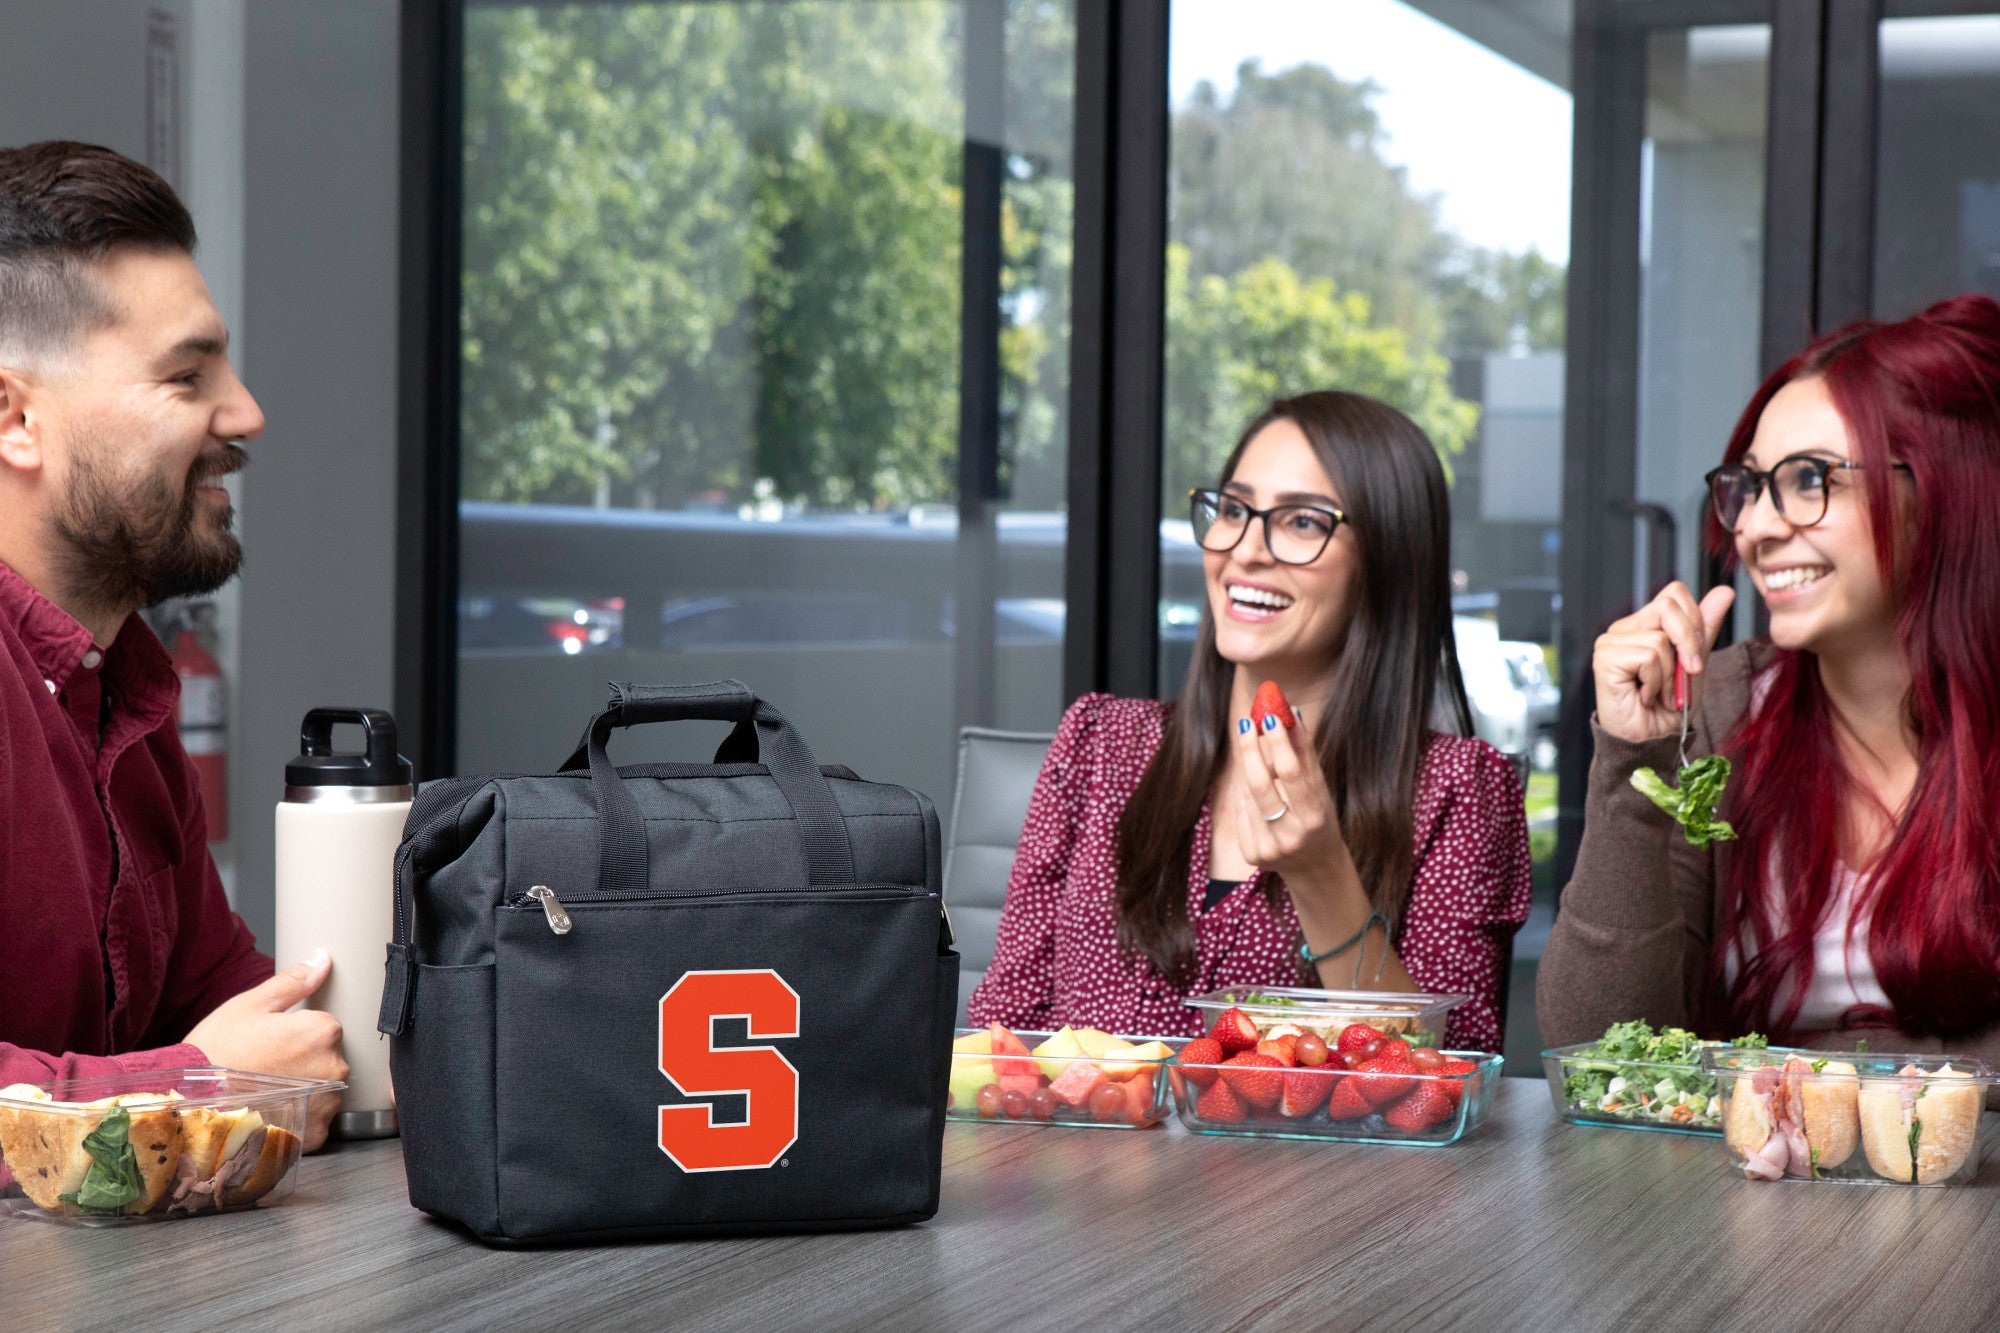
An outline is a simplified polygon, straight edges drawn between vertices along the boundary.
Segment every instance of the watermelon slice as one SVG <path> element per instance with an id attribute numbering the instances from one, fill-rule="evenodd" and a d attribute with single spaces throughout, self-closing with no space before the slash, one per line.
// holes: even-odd
<path id="1" fill-rule="evenodd" d="M 996 1021 L 990 1026 L 992 1063 L 996 1076 L 1003 1080 L 1009 1076 L 1023 1074 L 1039 1077 L 1039 1063 L 1032 1058 L 1010 1059 L 1001 1057 L 1030 1057 L 1029 1049 L 1017 1036 Z"/>
<path id="2" fill-rule="evenodd" d="M 1146 1124 L 1152 1119 L 1154 1111 L 1155 1075 L 1152 1070 L 1134 1076 L 1124 1083 L 1123 1087 L 1127 1100 L 1126 1106 L 1127 1118 L 1136 1124 Z"/>
<path id="3" fill-rule="evenodd" d="M 1100 1067 L 1093 1062 L 1085 1060 L 1073 1060 L 1057 1079 L 1050 1084 L 1051 1092 L 1070 1106 L 1081 1108 L 1088 1102 L 1092 1093 L 1108 1081 Z"/>

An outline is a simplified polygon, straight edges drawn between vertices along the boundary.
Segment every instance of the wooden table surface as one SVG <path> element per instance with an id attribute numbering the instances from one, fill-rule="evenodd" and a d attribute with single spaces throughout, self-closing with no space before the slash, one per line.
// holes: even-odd
<path id="1" fill-rule="evenodd" d="M 1505 1079 L 1490 1122 L 1458 1146 L 1424 1149 L 1213 1138 L 1170 1127 L 1138 1132 L 951 1124 L 946 1133 L 942 1211 L 930 1224 L 896 1231 L 514 1251 L 490 1250 L 408 1206 L 396 1140 L 343 1146 L 302 1163 L 298 1192 L 279 1208 L 209 1219 L 89 1231 L 0 1217 L 0 1327 L 218 1330 L 237 1327 L 453 1329 L 659 1327 L 1113 1331 L 1126 1328 L 1503 1327 L 1896 1327 L 1970 1330 L 2000 1326 L 2000 1170 L 1989 1140 L 1984 1169 L 1971 1186 L 1930 1189 L 1754 1183 L 1733 1177 L 1713 1139 L 1556 1124 L 1541 1080 Z"/>

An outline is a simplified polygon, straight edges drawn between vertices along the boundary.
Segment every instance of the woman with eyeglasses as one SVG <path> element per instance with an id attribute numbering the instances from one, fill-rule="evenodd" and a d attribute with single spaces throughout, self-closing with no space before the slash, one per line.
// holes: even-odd
<path id="1" fill-rule="evenodd" d="M 1721 466 L 1711 473 L 1710 544 L 1731 552 L 1769 608 L 1769 637 L 1710 653 L 1734 591 L 1718 587 L 1699 599 L 1676 583 L 1595 643 L 1596 741 L 1579 856 L 1538 976 L 1539 1022 L 1552 1043 L 1594 1039 L 1609 1023 L 1637 1018 L 1725 1035 L 1761 1030 L 1775 1042 L 1964 1051 L 2000 1057 L 2000 574 L 2000 305 L 1971 295 L 1943 302 L 1901 323 L 1859 323 L 1815 342 L 1764 382 L 1740 418 Z M 1721 810 L 1737 837 L 1700 849 L 1628 782 L 1637 766 L 1674 773 L 1683 717 L 1674 702 L 1676 663 L 1693 683 L 1686 752 L 1727 755 L 1733 766 Z"/>
<path id="2" fill-rule="evenodd" d="M 1012 871 L 992 966 L 968 1002 L 972 1020 L 1035 1029 L 1082 1023 L 1117 1032 L 1171 1035 L 1201 1030 L 1184 997 L 1226 986 L 1306 985 L 1468 995 L 1447 1021 L 1446 1045 L 1498 1050 L 1505 947 L 1529 909 L 1530 865 L 1521 786 L 1510 761 L 1487 743 L 1430 729 L 1439 702 L 1462 733 L 1471 727 L 1452 634 L 1447 486 L 1432 442 L 1400 411 L 1355 393 L 1318 392 L 1278 401 L 1249 425 L 1225 464 L 1219 489 L 1191 494 L 1192 530 L 1202 550 L 1208 600 L 1189 672 L 1177 704 L 1086 694 L 1066 712 L 1037 782 Z M 1253 707 L 1261 684 L 1274 682 L 1297 712 L 1289 718 Z"/>

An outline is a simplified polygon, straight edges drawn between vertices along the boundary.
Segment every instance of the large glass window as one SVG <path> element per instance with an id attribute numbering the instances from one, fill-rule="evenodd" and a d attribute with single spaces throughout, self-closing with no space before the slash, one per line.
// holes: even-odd
<path id="1" fill-rule="evenodd" d="M 461 501 L 457 769 L 468 772 L 547 767 L 566 753 L 609 678 L 662 683 L 740 677 L 798 721 L 822 758 L 949 799 L 955 721 L 1048 730 L 1060 711 L 1074 32 L 1068 6 L 1027 0 L 786 0 L 682 3 L 469 5 L 464 30 Z M 618 742 L 620 758 L 706 758 L 721 730 L 707 727 L 651 728 Z"/>
<path id="2" fill-rule="evenodd" d="M 1562 485 L 1562 407 L 1572 139 L 1567 6 L 1541 6 L 1462 30 L 1397 0 L 1176 0 L 1171 43 L 1172 125 L 1159 687 L 1171 697 L 1183 681 L 1204 597 L 1201 566 L 1185 517 L 1187 489 L 1212 485 L 1241 428 L 1276 395 L 1335 387 L 1376 395 L 1409 413 L 1433 440 L 1451 478 L 1453 579 L 1458 646 L 1479 734 L 1518 758 L 1527 775 L 1532 846 L 1543 881 L 1554 849 L 1557 619 Z M 1516 983 L 1515 1010 L 1531 1010 L 1532 974 Z"/>
<path id="3" fill-rule="evenodd" d="M 1736 419 L 1759 382 L 1770 27 L 1761 23 L 1658 31 L 1649 36 L 1641 188 L 1640 359 L 1632 605 L 1641 604 L 1674 578 L 1701 587 L 1700 529 L 1706 497 L 1703 474 L 1719 462 Z M 1738 608 L 1738 634 L 1749 634 L 1755 599 L 1742 596 Z"/>
<path id="4" fill-rule="evenodd" d="M 1972 290 L 2000 298 L 2000 116 L 2000 14 L 1889 19 L 1880 28 L 1881 79 L 1879 113 L 1873 309 L 1880 318 L 1899 319 L 1942 297 Z"/>

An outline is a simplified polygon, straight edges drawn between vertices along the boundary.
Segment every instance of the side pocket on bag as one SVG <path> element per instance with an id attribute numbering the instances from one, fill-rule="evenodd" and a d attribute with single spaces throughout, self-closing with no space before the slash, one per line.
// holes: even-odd
<path id="1" fill-rule="evenodd" d="M 459 1221 L 485 1237 L 499 1233 L 493 1048 L 495 979 L 492 963 L 462 966 L 418 966 L 409 1029 L 394 1041 L 391 1061 L 411 1204 L 425 1211 Z"/>
<path id="2" fill-rule="evenodd" d="M 934 1217 L 938 1207 L 942 1168 L 942 1142 L 945 1125 L 951 1064 L 951 1048 L 957 1012 L 961 957 L 955 950 L 943 947 L 937 959 L 933 1013 L 934 1040 L 932 1053 L 934 1061 L 932 1105 L 933 1122 L 929 1139 L 933 1153 L 930 1202 L 924 1218 Z"/>

